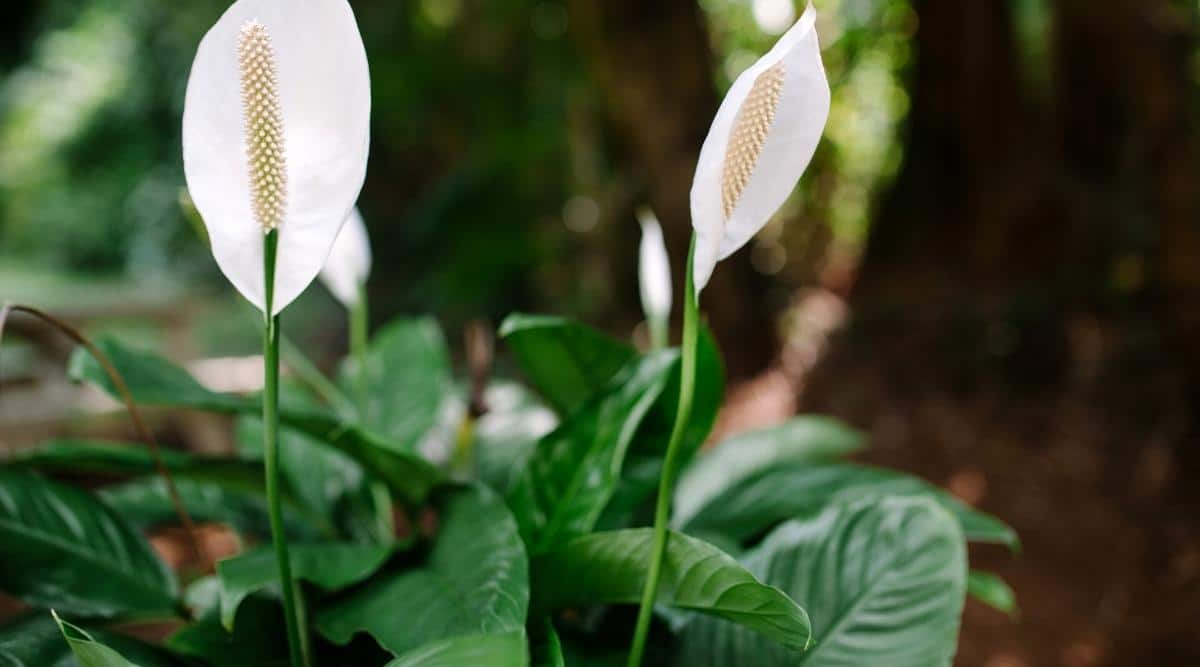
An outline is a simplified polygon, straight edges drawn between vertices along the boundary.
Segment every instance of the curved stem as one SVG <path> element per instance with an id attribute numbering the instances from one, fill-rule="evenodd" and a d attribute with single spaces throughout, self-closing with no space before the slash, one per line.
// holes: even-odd
<path id="1" fill-rule="evenodd" d="M 0 309 L 0 339 L 3 338 L 4 325 L 10 312 L 19 312 L 36 318 L 56 329 L 86 350 L 101 367 L 110 380 L 113 388 L 123 403 L 138 435 L 148 448 L 158 474 L 163 480 L 171 503 L 187 535 L 199 568 L 204 572 L 211 564 L 197 529 L 182 500 L 170 471 L 163 460 L 159 444 L 143 419 L 131 392 L 122 375 L 103 352 L 81 331 L 52 315 L 34 307 L 20 304 L 5 303 Z"/>
<path id="2" fill-rule="evenodd" d="M 280 321 L 278 315 L 273 315 L 274 305 L 273 300 L 275 264 L 278 241 L 278 230 L 270 230 L 264 240 L 265 315 L 264 332 L 264 390 L 262 399 L 264 430 L 264 457 L 269 516 L 275 555 L 284 605 L 286 630 L 292 667 L 308 667 L 310 662 L 304 637 L 307 633 L 300 622 L 297 599 L 299 592 L 291 574 L 290 560 L 283 522 L 279 477 L 278 428 Z"/>
<path id="3" fill-rule="evenodd" d="M 650 627 L 668 540 L 667 526 L 671 500 L 682 439 L 691 415 L 696 371 L 696 353 L 698 337 L 698 307 L 693 277 L 695 242 L 694 236 L 688 258 L 685 283 L 680 392 L 675 420 L 670 436 L 660 478 L 654 518 L 654 536 L 651 560 L 641 601 L 634 638 L 627 667 L 639 667 Z"/>
<path id="4" fill-rule="evenodd" d="M 668 317 L 654 316 L 648 316 L 646 321 L 649 333 L 651 349 L 656 350 L 666 349 L 669 345 L 669 324 Z"/>

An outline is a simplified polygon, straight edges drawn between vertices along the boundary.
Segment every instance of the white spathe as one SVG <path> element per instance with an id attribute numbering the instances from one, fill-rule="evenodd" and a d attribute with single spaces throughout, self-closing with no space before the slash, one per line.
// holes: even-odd
<path id="1" fill-rule="evenodd" d="M 216 263 L 237 290 L 260 309 L 265 309 L 263 258 L 265 233 L 254 214 L 247 152 L 248 140 L 243 108 L 239 51 L 243 28 L 256 22 L 266 29 L 273 52 L 279 119 L 283 144 L 284 208 L 279 220 L 273 315 L 294 300 L 315 279 L 359 194 L 365 175 L 369 143 L 370 85 L 366 54 L 352 10 L 346 0 L 238 0 L 227 10 L 200 42 L 188 82 L 183 120 L 183 158 L 189 192 L 207 228 Z"/>
<path id="2" fill-rule="evenodd" d="M 792 28 L 766 54 L 737 78 L 720 106 L 701 151 L 691 191 L 691 210 L 696 237 L 694 272 L 697 294 L 708 282 L 717 262 L 737 251 L 761 230 L 787 199 L 810 162 L 824 130 L 830 107 L 830 92 L 815 28 L 815 12 L 811 4 Z"/>
<path id="3" fill-rule="evenodd" d="M 355 306 L 360 298 L 360 290 L 367 280 L 371 269 L 372 257 L 369 239 L 364 221 L 358 209 L 354 207 L 333 244 L 326 262 L 319 275 L 320 279 L 334 296 L 348 308 Z"/>
<path id="4" fill-rule="evenodd" d="M 669 260 L 660 223 L 650 208 L 642 207 L 637 212 L 642 231 L 639 253 L 639 283 L 643 308 L 648 319 L 665 320 L 669 318 L 672 302 L 672 285 Z"/>

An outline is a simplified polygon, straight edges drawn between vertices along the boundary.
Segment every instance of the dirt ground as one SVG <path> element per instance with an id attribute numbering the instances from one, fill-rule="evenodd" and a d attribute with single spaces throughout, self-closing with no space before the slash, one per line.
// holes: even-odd
<path id="1" fill-rule="evenodd" d="M 1200 643 L 1194 641 L 1200 614 L 1200 475 L 1196 474 L 1198 429 L 1175 368 L 1139 330 L 1114 331 L 1087 317 L 1062 322 L 1061 336 L 1015 342 L 996 352 L 985 326 L 979 337 L 947 342 L 944 327 L 913 327 L 911 323 L 879 321 L 864 325 L 846 325 L 845 308 L 832 296 L 806 296 L 779 366 L 756 380 L 734 388 L 719 428 L 730 430 L 773 420 L 797 411 L 836 415 L 869 433 L 871 446 L 863 461 L 908 471 L 948 488 L 963 499 L 1010 522 L 1020 534 L 1024 547 L 1018 555 L 996 546 L 971 547 L 972 567 L 999 572 L 1015 588 L 1021 613 L 1015 620 L 975 602 L 968 602 L 957 664 L 962 667 L 1089 667 L 1141 665 L 1192 667 L 1200 664 Z"/>

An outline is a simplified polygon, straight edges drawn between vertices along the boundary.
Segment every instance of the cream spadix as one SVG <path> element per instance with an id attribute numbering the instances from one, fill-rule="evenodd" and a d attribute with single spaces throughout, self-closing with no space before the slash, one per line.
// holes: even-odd
<path id="1" fill-rule="evenodd" d="M 665 320 L 669 318 L 672 302 L 672 285 L 669 261 L 662 230 L 657 218 L 649 208 L 642 207 L 637 213 L 642 230 L 642 234 L 639 252 L 639 281 L 641 298 L 645 314 L 649 320 Z"/>
<path id="2" fill-rule="evenodd" d="M 361 297 L 360 291 L 369 277 L 372 260 L 369 238 L 364 221 L 358 209 L 354 207 L 334 242 L 327 260 L 319 275 L 321 280 L 334 296 L 349 309 L 358 303 Z"/>
<path id="3" fill-rule="evenodd" d="M 370 85 L 366 55 L 353 13 L 345 0 L 238 0 L 225 12 L 200 43 L 189 78 L 183 117 L 183 157 L 189 192 L 205 224 L 218 266 L 239 292 L 261 309 L 265 308 L 264 232 L 278 230 L 278 248 L 275 269 L 274 315 L 293 300 L 315 279 L 360 191 L 365 173 L 369 141 Z"/>
<path id="4" fill-rule="evenodd" d="M 811 6 L 766 55 L 736 78 L 720 107 L 701 150 L 691 192 L 691 210 L 696 237 L 694 276 L 697 292 L 706 285 L 717 262 L 740 249 L 768 222 L 790 194 L 815 153 L 829 113 L 830 93 L 815 29 L 815 12 Z"/>

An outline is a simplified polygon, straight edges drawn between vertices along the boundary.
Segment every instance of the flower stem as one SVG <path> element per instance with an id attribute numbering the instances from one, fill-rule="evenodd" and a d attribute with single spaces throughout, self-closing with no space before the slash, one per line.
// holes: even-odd
<path id="1" fill-rule="evenodd" d="M 350 310 L 350 350 L 351 356 L 354 361 L 356 384 L 356 403 L 358 407 L 360 416 L 365 419 L 369 397 L 369 392 L 367 379 L 366 358 L 369 339 L 369 310 L 365 285 L 359 285 L 358 292 L 359 297 Z"/>
<path id="2" fill-rule="evenodd" d="M 654 535 L 651 559 L 641 601 L 634 638 L 627 665 L 631 667 L 639 667 L 650 627 L 668 540 L 667 525 L 678 459 L 684 434 L 691 415 L 695 381 L 698 332 L 698 306 L 693 277 L 695 242 L 694 236 L 688 258 L 685 283 L 680 392 L 676 414 L 662 467 L 654 517 Z"/>
<path id="3" fill-rule="evenodd" d="M 646 321 L 649 332 L 650 342 L 652 350 L 659 350 L 666 349 L 669 345 L 669 322 L 667 317 L 663 317 L 656 315 L 648 316 Z"/>
<path id="4" fill-rule="evenodd" d="M 280 323 L 279 317 L 273 314 L 273 299 L 276 257 L 278 242 L 278 230 L 270 230 L 264 240 L 265 314 L 264 339 L 264 389 L 263 396 L 264 452 L 266 483 L 270 524 L 284 606 L 291 667 L 308 667 L 310 663 L 308 654 L 305 628 L 301 625 L 298 613 L 298 591 L 291 573 L 290 560 L 283 522 L 279 478 L 278 427 Z"/>

